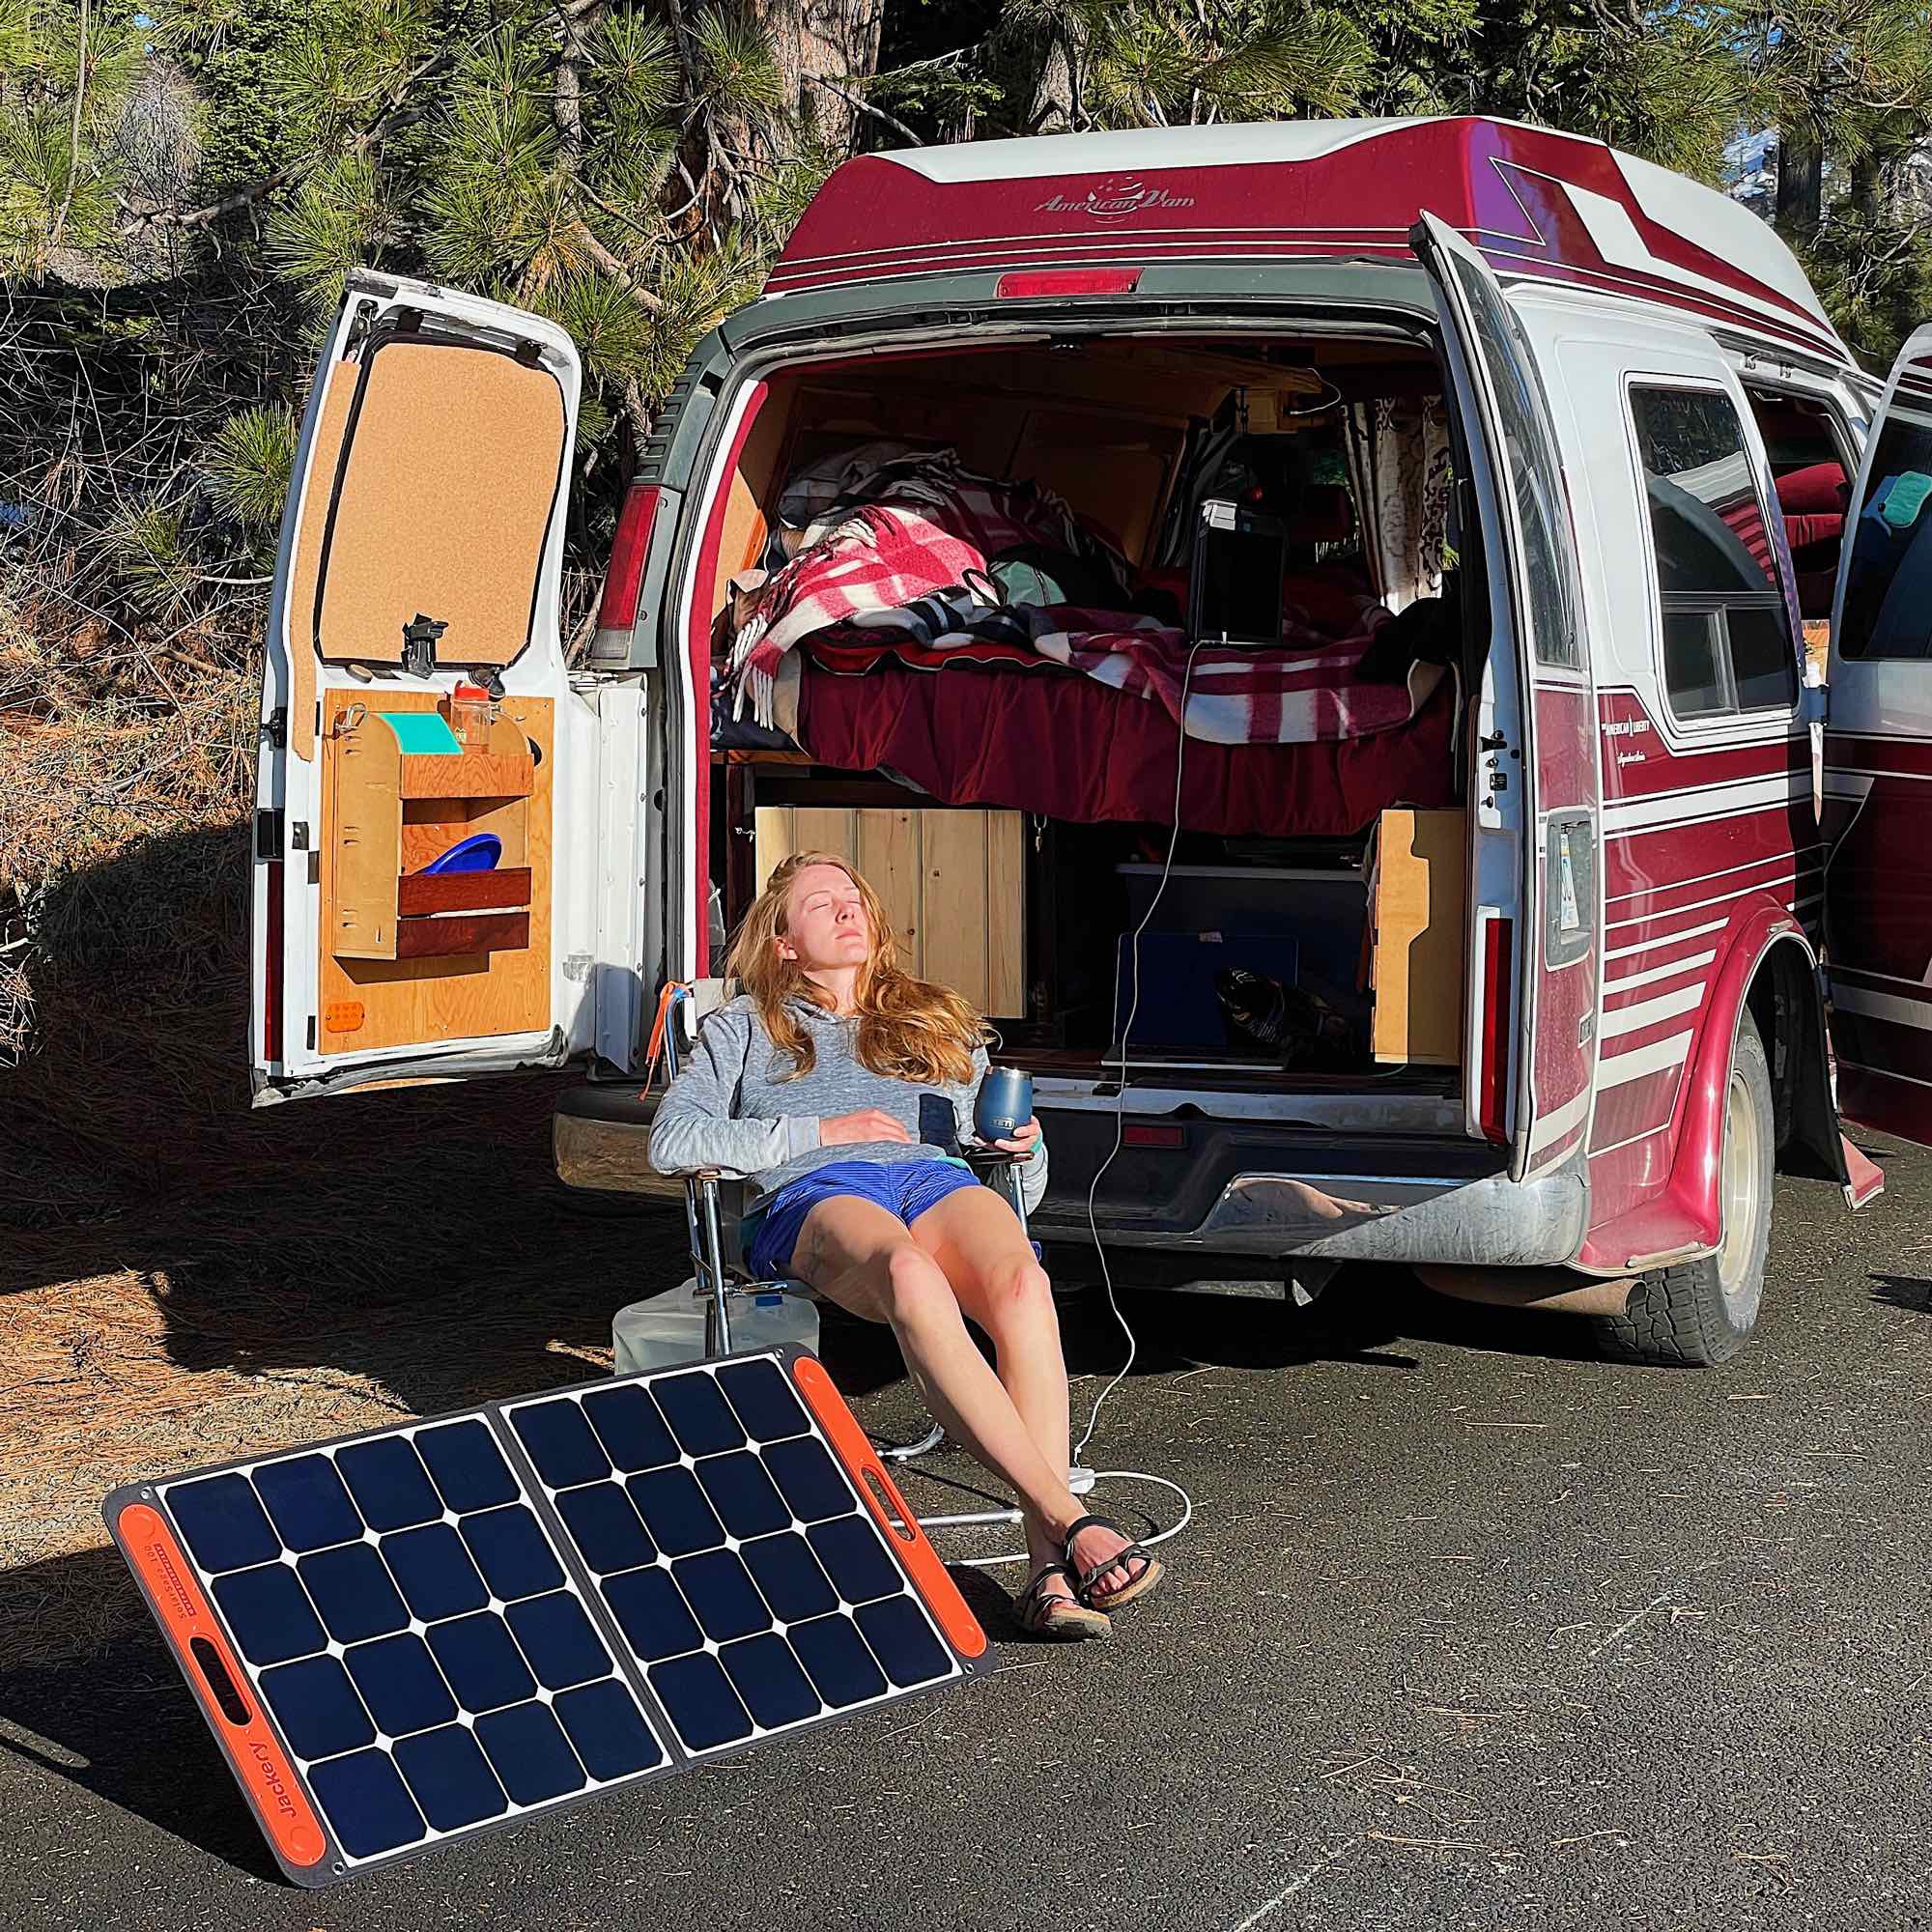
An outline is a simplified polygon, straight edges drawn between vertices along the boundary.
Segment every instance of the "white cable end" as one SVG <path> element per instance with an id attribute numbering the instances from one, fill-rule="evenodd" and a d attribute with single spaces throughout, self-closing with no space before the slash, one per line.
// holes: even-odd
<path id="1" fill-rule="evenodd" d="M 1095 1472 L 1089 1468 L 1075 1466 L 1069 1471 L 1068 1486 L 1074 1495 L 1084 1495 L 1092 1490 L 1095 1481 Z"/>

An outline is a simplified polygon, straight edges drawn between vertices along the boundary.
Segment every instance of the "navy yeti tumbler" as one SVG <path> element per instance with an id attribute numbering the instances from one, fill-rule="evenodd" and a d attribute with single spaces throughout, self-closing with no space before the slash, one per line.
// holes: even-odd
<path id="1" fill-rule="evenodd" d="M 1033 1118 L 1033 1092 L 1031 1075 L 1018 1068 L 991 1066 L 984 1075 L 976 1099 L 974 1127 L 980 1141 L 988 1143 L 1012 1139 L 1019 1128 Z"/>

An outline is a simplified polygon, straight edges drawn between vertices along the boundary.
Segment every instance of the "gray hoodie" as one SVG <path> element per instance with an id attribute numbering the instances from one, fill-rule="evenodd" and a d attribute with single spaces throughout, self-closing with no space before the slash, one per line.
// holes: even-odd
<path id="1" fill-rule="evenodd" d="M 788 1003 L 814 1041 L 815 1063 L 810 1074 L 782 1081 L 792 1063 L 769 1038 L 751 996 L 742 994 L 705 1019 L 693 1051 L 656 1112 L 649 1147 L 650 1163 L 659 1173 L 677 1174 L 711 1166 L 750 1179 L 747 1213 L 790 1181 L 823 1165 L 853 1160 L 892 1164 L 958 1155 L 960 1140 L 972 1140 L 975 1097 L 988 1064 L 984 1048 L 975 1048 L 971 1081 L 928 1087 L 868 1071 L 856 1058 L 856 1020 L 835 1016 L 803 996 Z M 819 1122 L 870 1107 L 888 1113 L 906 1125 L 912 1140 L 822 1146 Z M 1020 1170 L 1023 1199 L 1029 1210 L 1037 1206 L 1047 1183 L 1044 1141 Z"/>

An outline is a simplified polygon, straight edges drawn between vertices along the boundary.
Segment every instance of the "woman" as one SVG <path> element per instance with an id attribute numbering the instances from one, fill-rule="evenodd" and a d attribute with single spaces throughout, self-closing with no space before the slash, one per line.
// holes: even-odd
<path id="1" fill-rule="evenodd" d="M 1106 1635 L 1109 1614 L 1153 1589 L 1162 1568 L 1116 1524 L 1084 1513 L 1068 1487 L 1069 1398 L 1051 1288 L 1010 1206 L 948 1151 L 972 1134 L 975 1094 L 987 1066 L 985 1023 L 957 994 L 905 974 L 876 893 L 840 858 L 810 851 L 781 863 L 744 921 L 726 965 L 744 992 L 706 1021 L 693 1054 L 656 1114 L 649 1157 L 664 1174 L 715 1166 L 748 1176 L 754 1185 L 743 1228 L 754 1275 L 796 1277 L 861 1318 L 891 1323 L 935 1419 L 1019 1496 L 1033 1573 L 1017 1607 L 1026 1630 L 1056 1638 Z M 1021 1170 L 1023 1197 L 1031 1208 L 1044 1193 L 1047 1162 L 1036 1121 L 1000 1148 L 1032 1156 Z M 993 1339 L 997 1373 L 965 1327 L 968 1317 Z"/>

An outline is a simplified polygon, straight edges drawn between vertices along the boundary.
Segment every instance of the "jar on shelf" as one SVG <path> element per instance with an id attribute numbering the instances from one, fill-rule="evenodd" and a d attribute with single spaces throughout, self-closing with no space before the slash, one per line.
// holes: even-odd
<path id="1" fill-rule="evenodd" d="M 448 700 L 447 717 L 453 734 L 466 751 L 482 751 L 488 748 L 497 708 L 485 687 L 463 680 L 456 685 Z"/>

